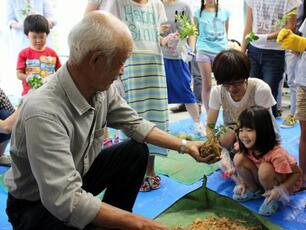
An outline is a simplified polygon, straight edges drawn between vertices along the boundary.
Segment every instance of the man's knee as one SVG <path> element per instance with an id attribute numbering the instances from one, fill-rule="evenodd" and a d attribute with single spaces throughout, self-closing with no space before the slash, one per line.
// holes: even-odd
<path id="1" fill-rule="evenodd" d="M 140 143 L 134 140 L 130 140 L 129 143 L 130 154 L 133 155 L 138 158 L 142 158 L 146 161 L 147 161 L 149 154 L 148 146 L 144 143 Z"/>

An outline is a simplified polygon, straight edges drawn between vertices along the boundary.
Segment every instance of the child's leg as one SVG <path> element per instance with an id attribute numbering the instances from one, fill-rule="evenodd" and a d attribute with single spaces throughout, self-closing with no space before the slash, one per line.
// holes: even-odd
<path id="1" fill-rule="evenodd" d="M 200 123 L 199 107 L 198 106 L 196 103 L 187 103 L 189 104 L 185 104 L 186 108 L 192 119 L 195 123 Z"/>
<path id="2" fill-rule="evenodd" d="M 210 63 L 198 62 L 199 69 L 202 77 L 202 102 L 204 106 L 206 113 L 208 113 L 209 105 L 209 100 L 211 88 L 212 83 L 211 76 L 212 72 L 212 68 Z"/>
<path id="3" fill-rule="evenodd" d="M 153 155 L 149 156 L 148 161 L 146 173 L 146 175 L 140 189 L 140 191 L 145 192 L 152 190 L 159 189 L 160 187 L 160 177 L 156 175 L 154 167 L 155 167 L 155 156 L 151 156 Z"/>
<path id="4" fill-rule="evenodd" d="M 148 161 L 146 174 L 147 176 L 152 177 L 156 176 L 155 171 L 155 157 L 154 155 L 150 155 Z"/>
<path id="5" fill-rule="evenodd" d="M 239 153 L 235 155 L 234 159 L 234 163 L 236 170 L 237 173 L 239 177 L 250 191 L 253 192 L 257 192 L 259 189 L 258 170 L 254 163 L 249 159 L 247 157 L 240 153 Z"/>
<path id="6" fill-rule="evenodd" d="M 273 168 L 272 164 L 268 163 L 269 162 L 265 162 L 261 164 L 258 169 L 258 178 L 260 183 L 265 190 L 265 191 L 273 189 L 273 187 L 279 185 L 284 179 L 285 181 L 285 175 L 281 175 L 275 172 L 274 168 Z"/>

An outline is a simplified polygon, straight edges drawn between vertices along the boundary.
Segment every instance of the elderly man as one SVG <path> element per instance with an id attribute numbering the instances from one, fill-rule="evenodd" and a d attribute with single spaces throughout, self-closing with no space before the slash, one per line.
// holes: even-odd
<path id="1" fill-rule="evenodd" d="M 156 128 L 154 124 L 143 119 L 120 97 L 118 92 L 111 84 L 118 76 L 121 71 L 125 61 L 131 53 L 133 44 L 131 35 L 128 29 L 120 20 L 108 13 L 95 11 L 86 15 L 72 30 L 69 35 L 70 57 L 67 63 L 58 71 L 50 82 L 27 97 L 22 106 L 19 117 L 13 131 L 11 148 L 12 166 L 6 175 L 5 181 L 9 192 L 7 206 L 7 214 L 15 230 L 40 229 L 100 229 L 104 227 L 114 229 L 168 229 L 163 225 L 138 215 L 131 213 L 138 191 L 145 173 L 148 156 L 148 150 L 145 142 L 187 153 L 198 161 L 207 162 L 210 158 L 200 158 L 199 153 L 200 142 L 187 142 L 170 135 Z M 101 149 L 103 129 L 106 126 L 120 129 L 132 139 L 106 149 Z M 96 196 L 105 189 L 105 193 L 102 201 Z"/>

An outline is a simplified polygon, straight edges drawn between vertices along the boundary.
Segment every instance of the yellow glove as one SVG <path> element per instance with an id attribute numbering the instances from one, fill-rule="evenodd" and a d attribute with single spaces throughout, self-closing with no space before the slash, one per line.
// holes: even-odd
<path id="1" fill-rule="evenodd" d="M 289 29 L 282 29 L 279 33 L 277 38 L 277 42 L 281 44 L 281 46 L 283 49 L 292 50 L 298 52 L 304 52 L 306 48 L 306 38 L 299 36 L 295 34 Z"/>

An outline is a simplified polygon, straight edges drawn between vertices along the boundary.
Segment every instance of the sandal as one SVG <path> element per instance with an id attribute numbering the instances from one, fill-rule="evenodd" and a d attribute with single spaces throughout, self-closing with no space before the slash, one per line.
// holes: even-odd
<path id="1" fill-rule="evenodd" d="M 145 178 L 139 190 L 141 192 L 147 192 L 151 190 L 149 183 L 147 179 L 148 178 Z"/>
<path id="2" fill-rule="evenodd" d="M 232 199 L 233 199 L 240 202 L 244 202 L 246 201 L 258 199 L 262 197 L 261 191 L 259 190 L 255 192 L 251 192 L 251 191 L 247 189 L 243 194 L 238 194 L 234 193 L 232 197 Z"/>
<path id="3" fill-rule="evenodd" d="M 108 148 L 106 147 L 111 147 L 113 145 L 112 140 L 111 138 L 107 138 L 103 140 L 103 147 Z"/>
<path id="4" fill-rule="evenodd" d="M 155 190 L 160 188 L 160 186 L 161 178 L 158 176 L 146 176 L 140 188 L 140 191 L 143 192 L 147 192 L 151 190 Z"/>
<path id="5" fill-rule="evenodd" d="M 150 177 L 148 176 L 147 178 L 151 189 L 154 190 L 159 189 L 160 187 L 161 178 L 158 176 Z"/>
<path id="6" fill-rule="evenodd" d="M 274 214 L 278 209 L 279 208 L 279 204 L 277 200 L 273 200 L 269 202 L 268 203 L 268 198 L 265 198 L 264 202 L 262 204 L 259 209 L 259 214 L 265 216 L 270 216 Z"/>

